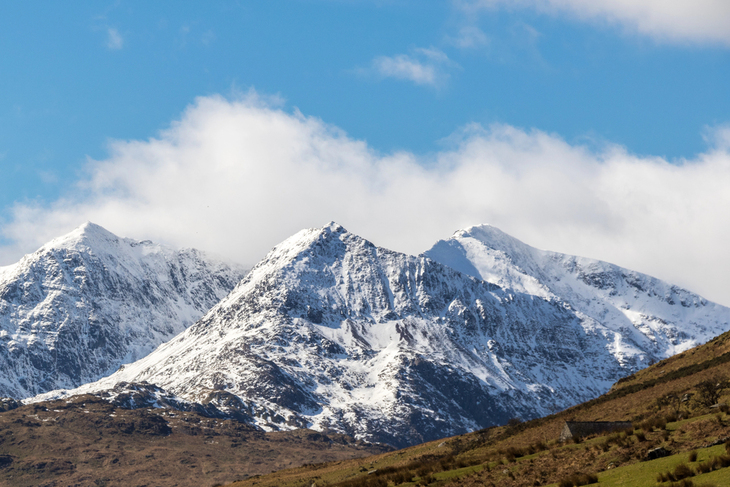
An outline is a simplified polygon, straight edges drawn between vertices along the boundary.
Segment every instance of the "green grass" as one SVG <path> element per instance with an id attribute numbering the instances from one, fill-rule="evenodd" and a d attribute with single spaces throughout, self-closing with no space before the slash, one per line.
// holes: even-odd
<path id="1" fill-rule="evenodd" d="M 466 467 L 447 471 L 437 472 L 432 474 L 435 479 L 440 480 L 446 480 L 458 477 L 462 477 L 471 474 L 479 472 L 483 469 L 483 465 L 475 465 L 477 466 Z M 506 465 L 504 468 L 508 468 Z"/>
<path id="2" fill-rule="evenodd" d="M 693 466 L 714 456 L 718 456 L 725 453 L 724 445 L 719 445 L 714 447 L 697 450 L 699 460 L 690 464 L 688 460 L 689 453 L 684 453 L 646 462 L 642 462 L 605 471 L 598 474 L 600 486 L 621 487 L 657 487 L 656 477 L 660 473 L 672 470 L 679 464 L 684 463 Z M 724 479 L 725 484 L 729 483 L 730 470 L 724 469 L 690 478 L 697 486 L 703 482 L 716 482 L 720 479 Z M 719 478 L 716 474 L 720 474 Z"/>
<path id="3" fill-rule="evenodd" d="M 720 486 L 726 486 L 730 484 L 730 468 L 723 469 L 693 477 L 692 479 L 694 483 L 697 487 L 700 487 L 704 484 Z"/>
<path id="4" fill-rule="evenodd" d="M 693 469 L 700 463 L 725 453 L 724 444 L 709 448 L 701 448 L 697 450 L 697 460 L 689 463 L 689 452 L 685 452 L 665 458 L 647 462 L 640 462 L 608 470 L 598 474 L 600 486 L 653 487 L 668 487 L 669 483 L 660 484 L 656 481 L 658 474 L 672 471 L 680 464 L 685 463 Z M 445 471 L 433 472 L 434 486 L 443 486 L 455 480 L 481 472 L 487 466 L 497 474 L 493 479 L 498 483 L 503 480 L 507 481 L 507 474 L 503 474 L 502 470 L 507 470 L 519 477 L 522 463 L 551 454 L 549 449 L 520 457 L 506 464 L 503 459 L 496 461 L 487 461 L 482 464 Z M 691 479 L 697 487 L 705 485 L 713 485 L 717 486 L 730 485 L 730 467 L 722 470 L 692 477 Z M 578 444 L 568 443 L 559 448 L 564 451 L 576 451 L 595 447 L 597 443 L 610 438 L 616 434 L 586 439 Z M 681 427 L 694 422 L 712 419 L 714 415 L 708 414 L 666 424 L 667 429 L 676 435 Z M 417 485 L 420 478 L 414 477 L 413 482 L 402 483 L 404 487 Z M 608 463 L 611 457 L 609 451 L 600 456 Z M 384 463 L 393 463 L 393 458 L 389 457 L 385 462 L 379 462 L 378 467 L 382 468 Z M 628 440 L 634 444 L 637 440 L 629 434 Z M 556 483 L 550 485 L 557 487 Z"/>
<path id="5" fill-rule="evenodd" d="M 678 429 L 683 425 L 700 421 L 714 418 L 714 413 L 709 413 L 711 414 L 707 414 L 699 416 L 694 416 L 690 418 L 683 419 L 679 421 L 673 422 L 668 422 L 666 429 L 670 431 L 674 431 Z"/>

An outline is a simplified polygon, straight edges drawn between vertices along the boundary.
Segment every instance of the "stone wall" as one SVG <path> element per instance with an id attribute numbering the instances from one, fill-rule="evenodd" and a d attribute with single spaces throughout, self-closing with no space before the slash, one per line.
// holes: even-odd
<path id="1" fill-rule="evenodd" d="M 584 437 L 596 434 L 632 428 L 632 423 L 627 421 L 611 422 L 576 422 L 566 421 L 560 435 L 560 441 L 566 441 L 571 439 L 574 437 Z"/>

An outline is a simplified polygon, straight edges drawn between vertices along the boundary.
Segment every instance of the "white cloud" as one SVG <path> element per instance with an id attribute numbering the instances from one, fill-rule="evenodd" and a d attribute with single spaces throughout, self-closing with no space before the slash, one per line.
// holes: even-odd
<path id="1" fill-rule="evenodd" d="M 372 71 L 381 77 L 411 81 L 420 85 L 440 86 L 448 77 L 447 68 L 456 65 L 451 62 L 446 54 L 436 48 L 419 48 L 412 50 L 411 54 L 402 54 L 394 56 L 378 56 L 371 61 Z"/>
<path id="2" fill-rule="evenodd" d="M 463 49 L 486 47 L 489 43 L 489 39 L 485 33 L 482 30 L 475 26 L 465 26 L 460 28 L 458 34 L 452 37 L 447 37 L 446 41 L 450 44 Z"/>
<path id="3" fill-rule="evenodd" d="M 725 125 L 717 127 L 708 128 L 704 136 L 706 142 L 711 145 L 725 151 L 730 151 L 730 125 Z"/>
<path id="4" fill-rule="evenodd" d="M 537 130 L 527 131 L 506 125 L 467 127 L 447 141 L 451 147 L 426 159 L 407 152 L 383 155 L 317 119 L 276 108 L 253 93 L 231 101 L 217 96 L 200 98 L 168 129 L 149 141 L 114 141 L 108 159 L 89 162 L 89 175 L 71 195 L 47 205 L 18 204 L 1 234 L 13 244 L 0 249 L 5 264 L 89 219 L 120 235 L 206 249 L 246 264 L 254 264 L 275 244 L 302 228 L 320 226 L 332 220 L 384 247 L 416 254 L 458 229 L 476 223 L 490 223 L 536 247 L 605 259 L 680 284 L 730 306 L 730 255 L 726 247 L 730 239 L 730 146 L 725 129 L 715 131 L 715 146 L 693 159 L 674 165 L 660 158 L 637 157 L 616 146 L 598 153 Z"/>
<path id="5" fill-rule="evenodd" d="M 107 30 L 107 48 L 114 50 L 118 50 L 122 48 L 124 44 L 124 40 L 123 38 L 116 28 L 109 27 Z"/>
<path id="6" fill-rule="evenodd" d="M 621 25 L 631 31 L 646 35 L 660 41 L 702 43 L 716 43 L 730 46 L 730 3 L 726 0 L 457 0 L 456 2 L 463 10 L 476 11 L 486 8 L 531 8 L 543 13 L 556 14 L 567 14 L 581 20 L 602 21 Z"/>

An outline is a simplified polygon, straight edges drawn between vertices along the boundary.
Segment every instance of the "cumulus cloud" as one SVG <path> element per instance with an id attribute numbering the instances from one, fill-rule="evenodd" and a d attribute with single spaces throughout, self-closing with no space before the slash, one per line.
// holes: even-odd
<path id="1" fill-rule="evenodd" d="M 413 50 L 411 54 L 403 54 L 392 56 L 378 56 L 371 61 L 371 70 L 380 77 L 411 81 L 420 85 L 440 86 L 449 76 L 447 69 L 455 65 L 446 54 L 436 48 L 418 48 Z"/>
<path id="2" fill-rule="evenodd" d="M 457 0 L 457 4 L 463 9 L 472 12 L 487 8 L 531 8 L 540 12 L 559 15 L 566 14 L 581 20 L 602 21 L 621 25 L 630 30 L 653 38 L 660 41 L 702 43 L 716 43 L 730 46 L 730 3 L 726 0 Z"/>
<path id="3" fill-rule="evenodd" d="M 107 48 L 114 50 L 118 50 L 122 48 L 124 44 L 124 40 L 123 38 L 116 28 L 109 27 L 107 30 Z"/>
<path id="4" fill-rule="evenodd" d="M 636 157 L 620 147 L 609 147 L 599 152 L 571 144 L 552 134 L 504 125 L 465 127 L 445 142 L 447 148 L 426 158 L 407 152 L 382 154 L 325 122 L 271 104 L 253 93 L 231 100 L 216 96 L 198 98 L 171 127 L 149 140 L 115 141 L 107 159 L 89 162 L 88 175 L 69 196 L 46 205 L 17 204 L 1 235 L 12 244 L 0 249 L 4 264 L 17 260 L 21 251 L 28 252 L 90 219 L 119 235 L 208 250 L 245 264 L 253 264 L 276 244 L 302 228 L 322 226 L 332 219 L 379 245 L 409 253 L 420 253 L 461 227 L 488 222 L 536 247 L 603 259 L 675 282 L 730 306 L 729 256 L 725 245 L 730 239 L 730 153 L 726 129 L 716 130 L 715 144 L 705 153 L 675 165 L 659 158 Z"/>

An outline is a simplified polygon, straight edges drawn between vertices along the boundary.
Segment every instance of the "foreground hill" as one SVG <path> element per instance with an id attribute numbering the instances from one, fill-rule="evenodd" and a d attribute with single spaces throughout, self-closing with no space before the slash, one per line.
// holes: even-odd
<path id="1" fill-rule="evenodd" d="M 209 419 L 192 412 L 183 412 L 166 409 L 123 409 L 91 396 L 78 396 L 72 400 L 39 403 L 0 413 L 0 485 L 25 486 L 168 486 L 191 487 L 220 485 L 278 469 L 309 463 L 347 459 L 387 451 L 384 447 L 355 441 L 351 438 L 335 434 L 326 435 L 309 430 L 269 433 L 239 422 Z"/>
<path id="2" fill-rule="evenodd" d="M 362 459 L 279 471 L 269 475 L 236 483 L 236 487 L 289 487 L 309 485 L 337 487 L 436 486 L 470 487 L 483 486 L 504 486 L 508 487 L 588 485 L 597 482 L 602 486 L 651 487 L 672 485 L 718 487 L 730 484 L 730 386 L 726 380 L 730 375 L 730 333 L 725 333 L 708 343 L 662 361 L 619 382 L 607 394 L 557 414 L 523 423 L 517 422 Z M 633 421 L 633 427 L 626 431 L 590 436 L 562 444 L 557 440 L 566 421 Z M 651 460 L 654 455 L 668 455 Z"/>
<path id="3" fill-rule="evenodd" d="M 120 238 L 93 223 L 87 223 L 24 257 L 16 264 L 0 268 L 0 396 L 24 398 L 54 389 L 74 387 L 96 380 L 117 370 L 121 364 L 132 362 L 145 356 L 156 347 L 184 330 L 230 292 L 243 276 L 242 269 L 221 262 L 193 249 L 174 250 L 151 242 Z"/>
<path id="4" fill-rule="evenodd" d="M 310 428 L 337 431 L 362 439 L 404 446 L 507 422 L 511 418 L 536 418 L 605 393 L 616 380 L 642 368 L 651 361 L 706 339 L 709 333 L 730 328 L 730 311 L 685 291 L 676 291 L 677 307 L 667 301 L 668 284 L 636 273 L 630 275 L 642 292 L 621 292 L 621 298 L 643 317 L 641 323 L 602 321 L 575 308 L 571 299 L 518 287 L 515 280 L 494 284 L 423 256 L 413 257 L 381 248 L 333 223 L 319 229 L 303 230 L 272 250 L 233 291 L 197 323 L 144 358 L 93 384 L 43 397 L 61 397 L 82 393 L 97 393 L 114 400 L 119 383 L 149 383 L 161 388 L 144 401 L 145 407 L 163 396 L 168 403 L 199 403 L 268 429 Z M 675 309 L 686 310 L 687 323 L 675 320 Z M 651 328 L 651 337 L 644 332 L 643 323 L 665 323 Z M 584 280 L 601 289 L 608 288 L 592 278 Z"/>

